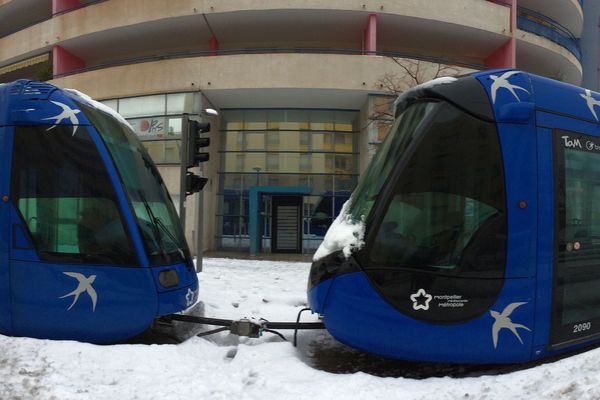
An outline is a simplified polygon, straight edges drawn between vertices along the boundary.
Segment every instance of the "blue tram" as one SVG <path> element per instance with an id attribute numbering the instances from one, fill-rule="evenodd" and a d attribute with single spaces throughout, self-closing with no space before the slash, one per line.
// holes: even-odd
<path id="1" fill-rule="evenodd" d="M 0 226 L 2 230 L 0 234 L 0 334 L 56 339 L 70 339 L 100 343 L 120 341 L 146 330 L 156 317 L 183 310 L 195 303 L 198 295 L 198 280 L 176 211 L 156 167 L 129 127 L 100 104 L 78 94 L 43 83 L 22 80 L 0 86 Z"/>
<path id="2" fill-rule="evenodd" d="M 327 330 L 341 342 L 364 351 L 396 358 L 434 362 L 469 363 L 521 363 L 600 342 L 600 94 L 588 90 L 516 70 L 492 70 L 452 79 L 437 80 L 404 93 L 397 101 L 395 123 L 352 195 L 344 217 L 352 224 L 364 224 L 364 240 L 344 255 L 341 243 L 313 262 L 308 283 L 310 309 L 323 315 Z"/>

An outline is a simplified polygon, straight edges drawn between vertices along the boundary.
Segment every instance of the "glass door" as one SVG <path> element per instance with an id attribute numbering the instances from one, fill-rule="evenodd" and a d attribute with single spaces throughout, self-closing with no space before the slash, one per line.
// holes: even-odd
<path id="1" fill-rule="evenodd" d="M 554 133 L 555 161 L 555 252 L 553 292 L 552 331 L 551 341 L 553 345 L 563 344 L 600 334 L 600 138 L 556 129 Z"/>
<path id="2" fill-rule="evenodd" d="M 301 222 L 302 200 L 302 196 L 273 196 L 272 240 L 272 252 L 283 253 L 301 253 L 302 226 Z"/>

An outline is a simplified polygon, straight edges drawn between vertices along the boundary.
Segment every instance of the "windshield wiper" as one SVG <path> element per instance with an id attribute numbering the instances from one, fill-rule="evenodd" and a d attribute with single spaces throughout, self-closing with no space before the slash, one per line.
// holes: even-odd
<path id="1" fill-rule="evenodd" d="M 177 240 L 170 230 L 168 228 L 162 221 L 162 220 L 157 217 L 153 217 L 157 226 L 161 228 L 167 235 L 167 236 L 174 245 L 184 261 L 185 259 L 185 254 L 183 250 L 179 246 L 179 244 Z"/>
<path id="2" fill-rule="evenodd" d="M 168 260 L 167 254 L 164 248 L 164 244 L 162 236 L 160 230 L 156 221 L 156 218 L 153 212 L 142 191 L 138 189 L 138 194 L 140 198 L 143 203 L 147 213 L 151 220 L 151 224 L 154 237 L 155 241 L 165 260 Z"/>
<path id="3" fill-rule="evenodd" d="M 169 259 L 164 246 L 165 242 L 164 243 L 163 236 L 160 230 L 162 229 L 167 235 L 170 240 L 175 246 L 183 261 L 186 261 L 185 252 L 181 248 L 177 240 L 164 223 L 157 217 L 156 217 L 144 195 L 141 190 L 138 190 L 138 194 L 143 203 L 148 215 L 151 219 L 151 223 L 154 236 L 158 246 L 162 254 L 166 261 L 169 261 Z"/>

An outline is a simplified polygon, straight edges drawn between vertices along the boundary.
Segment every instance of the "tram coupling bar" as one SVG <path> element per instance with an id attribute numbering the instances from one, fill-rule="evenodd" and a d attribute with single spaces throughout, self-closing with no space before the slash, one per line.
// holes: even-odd
<path id="1" fill-rule="evenodd" d="M 263 323 L 259 323 L 246 318 L 244 318 L 236 321 L 232 321 L 229 327 L 230 334 L 231 333 L 239 336 L 243 336 L 252 338 L 256 338 L 260 337 L 262 332 L 265 328 Z"/>

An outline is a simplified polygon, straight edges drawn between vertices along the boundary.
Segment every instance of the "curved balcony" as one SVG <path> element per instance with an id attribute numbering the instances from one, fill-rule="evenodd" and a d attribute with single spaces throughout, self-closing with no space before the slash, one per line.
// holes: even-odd
<path id="1" fill-rule="evenodd" d="M 62 87 L 75 87 L 93 97 L 100 99 L 135 96 L 150 94 L 201 90 L 217 104 L 226 104 L 230 107 L 240 107 L 249 104 L 262 107 L 306 107 L 310 104 L 315 107 L 360 108 L 368 93 L 385 92 L 385 87 L 378 82 L 388 74 L 403 75 L 399 66 L 389 57 L 323 53 L 301 54 L 271 54 L 235 54 L 212 57 L 183 57 L 101 68 L 57 78 L 51 82 Z M 294 95 L 280 96 L 281 91 L 294 91 Z M 460 68 L 457 73 L 467 73 L 470 69 Z M 228 101 L 221 101 L 226 96 Z"/>
<path id="2" fill-rule="evenodd" d="M 49 19 L 52 17 L 52 0 L 10 0 L 12 1 L 0 2 L 0 38 L 27 28 Z"/>
<path id="3" fill-rule="evenodd" d="M 219 49 L 235 49 L 253 47 L 327 47 L 361 49 L 365 28 L 370 15 L 377 14 L 377 50 L 419 52 L 424 55 L 455 56 L 478 62 L 487 56 L 490 48 L 498 48 L 505 40 L 509 28 L 508 9 L 478 0 L 431 0 L 424 3 L 383 0 L 375 4 L 357 0 L 333 0 L 326 2 L 311 0 L 292 2 L 281 0 L 255 0 L 242 2 L 230 0 L 214 3 L 203 0 L 182 0 L 174 2 L 139 0 L 123 0 L 118 2 L 89 0 L 84 3 L 94 5 L 58 15 L 49 20 L 0 39 L 0 65 L 4 66 L 31 56 L 52 50 L 52 46 L 60 46 L 85 62 L 88 66 L 123 57 L 146 55 L 161 51 L 205 50 L 212 48 L 211 41 L 218 42 Z"/>
<path id="4" fill-rule="evenodd" d="M 521 7 L 518 7 L 517 27 L 522 30 L 532 33 L 550 40 L 567 49 L 580 61 L 582 56 L 580 47 L 577 39 L 572 32 L 551 18 L 532 10 Z"/>
<path id="5" fill-rule="evenodd" d="M 556 22 L 573 34 L 574 37 L 580 37 L 582 32 L 584 18 L 581 0 L 518 0 L 518 6 L 534 11 L 547 17 Z"/>
<path id="6" fill-rule="evenodd" d="M 146 63 L 156 61 L 177 59 L 181 58 L 202 57 L 227 56 L 234 55 L 247 55 L 267 57 L 271 55 L 288 54 L 332 55 L 363 56 L 367 53 L 361 49 L 342 48 L 281 48 L 253 48 L 210 50 L 171 52 L 167 52 L 145 56 L 117 59 L 87 67 L 70 71 L 66 73 L 55 75 L 54 79 L 60 78 L 92 71 L 122 66 Z M 368 55 L 400 59 L 408 59 L 437 64 L 455 66 L 460 69 L 478 70 L 486 68 L 482 63 L 473 63 L 447 57 L 425 56 L 417 53 L 405 52 L 373 51 L 369 51 Z"/>

